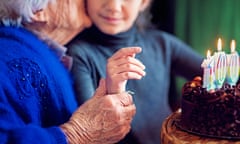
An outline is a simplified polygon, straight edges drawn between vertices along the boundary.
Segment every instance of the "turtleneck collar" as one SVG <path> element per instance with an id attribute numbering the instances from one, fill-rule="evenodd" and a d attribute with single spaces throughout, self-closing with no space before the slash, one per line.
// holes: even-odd
<path id="1" fill-rule="evenodd" d="M 87 40 L 93 42 L 91 43 L 96 43 L 105 46 L 112 46 L 110 47 L 119 46 L 128 46 L 133 44 L 137 41 L 136 40 L 135 34 L 137 29 L 135 26 L 128 30 L 129 31 L 124 32 L 114 35 L 110 35 L 102 33 L 97 27 L 93 25 L 91 28 L 87 29 L 81 34 L 82 38 L 86 38 Z"/>

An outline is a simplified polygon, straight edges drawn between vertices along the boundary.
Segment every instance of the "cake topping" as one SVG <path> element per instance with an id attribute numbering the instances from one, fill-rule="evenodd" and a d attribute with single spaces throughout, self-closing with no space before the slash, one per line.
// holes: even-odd
<path id="1" fill-rule="evenodd" d="M 202 81 L 200 77 L 196 77 L 191 81 L 185 84 L 182 90 L 182 101 L 181 124 L 184 128 L 193 133 L 207 136 L 214 137 L 240 139 L 240 83 L 238 82 L 235 87 L 227 83 L 223 84 L 222 88 L 219 89 L 212 92 L 207 91 L 206 88 L 202 88 Z"/>

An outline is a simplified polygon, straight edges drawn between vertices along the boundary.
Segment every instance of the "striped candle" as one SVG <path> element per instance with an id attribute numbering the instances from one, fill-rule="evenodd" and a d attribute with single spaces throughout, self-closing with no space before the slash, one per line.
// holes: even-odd
<path id="1" fill-rule="evenodd" d="M 237 52 L 235 50 L 236 45 L 234 40 L 232 40 L 231 45 L 231 54 L 228 55 L 228 67 L 226 81 L 228 83 L 232 86 L 236 84 L 238 80 L 239 76 L 239 56 Z"/>

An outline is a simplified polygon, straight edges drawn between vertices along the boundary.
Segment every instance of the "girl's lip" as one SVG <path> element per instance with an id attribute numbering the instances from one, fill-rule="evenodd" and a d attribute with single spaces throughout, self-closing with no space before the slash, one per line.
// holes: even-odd
<path id="1" fill-rule="evenodd" d="M 119 18 L 111 17 L 105 16 L 101 16 L 104 20 L 105 21 L 109 23 L 114 24 L 118 23 L 121 19 Z"/>

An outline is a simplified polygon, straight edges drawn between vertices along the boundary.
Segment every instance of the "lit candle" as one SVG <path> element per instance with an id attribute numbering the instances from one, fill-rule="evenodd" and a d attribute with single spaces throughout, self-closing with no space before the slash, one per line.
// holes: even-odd
<path id="1" fill-rule="evenodd" d="M 217 89 L 221 88 L 226 78 L 227 68 L 228 67 L 227 62 L 227 57 L 225 53 L 225 52 L 222 51 L 222 41 L 219 37 L 217 47 L 218 52 L 215 52 L 214 55 L 214 63 L 215 79 L 215 84 Z"/>
<path id="2" fill-rule="evenodd" d="M 232 40 L 231 43 L 231 47 L 230 45 L 231 51 L 231 53 L 235 53 L 236 44 L 235 40 Z"/>
<path id="3" fill-rule="evenodd" d="M 204 59 L 202 64 L 201 66 L 203 69 L 203 88 L 205 88 L 208 90 L 206 91 L 214 90 L 215 88 L 214 82 L 215 78 L 214 71 L 214 60 L 212 56 L 211 55 L 210 51 L 208 49 L 207 54 L 207 59 Z"/>
<path id="4" fill-rule="evenodd" d="M 229 83 L 231 86 L 235 85 L 238 79 L 239 75 L 239 56 L 237 52 L 235 51 L 236 45 L 235 40 L 232 40 L 231 45 L 231 54 L 228 55 L 228 65 L 227 76 L 226 80 L 228 84 Z"/>
<path id="5" fill-rule="evenodd" d="M 219 38 L 217 44 L 217 51 L 220 52 L 222 51 L 222 42 L 221 38 Z"/>

